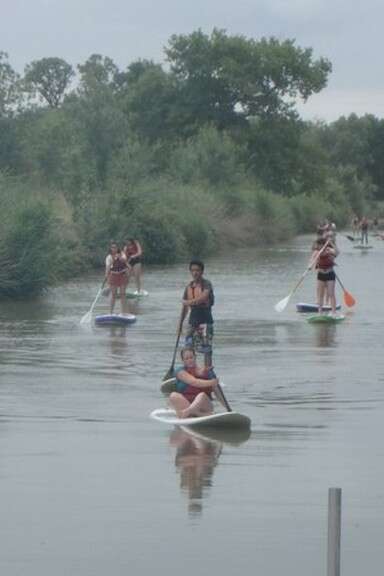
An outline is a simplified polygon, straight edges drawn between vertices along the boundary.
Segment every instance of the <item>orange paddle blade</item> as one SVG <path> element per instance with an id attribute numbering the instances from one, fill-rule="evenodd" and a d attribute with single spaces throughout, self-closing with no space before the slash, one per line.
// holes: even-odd
<path id="1" fill-rule="evenodd" d="M 345 305 L 349 307 L 353 307 L 354 306 L 356 302 L 355 299 L 348 291 L 344 290 L 344 299 Z"/>

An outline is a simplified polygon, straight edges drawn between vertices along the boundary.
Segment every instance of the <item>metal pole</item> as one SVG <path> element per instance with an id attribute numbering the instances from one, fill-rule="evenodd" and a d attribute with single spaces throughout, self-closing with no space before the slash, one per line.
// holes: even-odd
<path id="1" fill-rule="evenodd" d="M 340 551 L 341 529 L 341 488 L 329 488 L 328 493 L 328 539 L 327 562 L 327 576 L 340 576 Z"/>

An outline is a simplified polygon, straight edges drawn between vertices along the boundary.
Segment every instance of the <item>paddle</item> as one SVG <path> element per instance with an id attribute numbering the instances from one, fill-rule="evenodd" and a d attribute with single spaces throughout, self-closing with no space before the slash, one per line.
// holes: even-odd
<path id="1" fill-rule="evenodd" d="M 216 386 L 216 393 L 218 397 L 219 401 L 224 405 L 227 411 L 228 412 L 232 412 L 232 410 L 225 396 L 221 386 L 220 387 L 219 381 Z M 219 393 L 218 395 L 217 393 L 218 391 Z M 221 395 L 221 399 L 220 397 Z"/>
<path id="2" fill-rule="evenodd" d="M 344 302 L 348 307 L 352 307 L 355 305 L 356 301 L 355 299 L 345 288 L 337 275 L 336 274 L 336 278 L 340 285 L 343 291 Z"/>
<path id="3" fill-rule="evenodd" d="M 184 317 L 184 306 L 183 304 L 179 320 L 176 341 L 173 355 L 171 365 L 167 372 L 163 378 L 163 382 L 170 380 L 174 378 L 174 371 L 176 356 L 182 329 L 182 325 Z"/>
<path id="4" fill-rule="evenodd" d="M 99 298 L 101 294 L 107 279 L 108 278 L 104 278 L 103 282 L 99 289 L 97 294 L 91 306 L 89 311 L 81 318 L 80 323 L 81 324 L 88 323 L 90 322 L 92 317 L 92 313 L 97 301 Z"/>
<path id="5" fill-rule="evenodd" d="M 329 243 L 328 239 L 324 245 L 310 264 L 301 277 L 290 293 L 284 298 L 277 303 L 274 308 L 278 312 L 282 312 L 286 307 L 289 301 L 292 296 L 296 291 L 303 281 L 306 276 L 318 259 Z"/>

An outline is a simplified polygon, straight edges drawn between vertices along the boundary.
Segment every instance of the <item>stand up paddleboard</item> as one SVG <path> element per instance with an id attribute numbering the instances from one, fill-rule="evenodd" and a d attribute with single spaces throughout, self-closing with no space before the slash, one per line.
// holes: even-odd
<path id="1" fill-rule="evenodd" d="M 131 291 L 127 292 L 126 293 L 126 298 L 129 299 L 136 299 L 146 297 L 149 295 L 149 292 L 145 290 L 136 291 L 132 292 Z M 106 297 L 108 297 L 109 296 L 111 291 L 109 287 L 103 290 L 102 295 Z M 116 295 L 116 299 L 120 299 L 120 294 L 119 291 Z"/>
<path id="2" fill-rule="evenodd" d="M 95 324 L 100 326 L 101 325 L 128 325 L 133 324 L 136 320 L 136 316 L 131 314 L 107 314 L 105 315 L 99 315 L 95 317 Z"/>
<path id="3" fill-rule="evenodd" d="M 251 431 L 250 428 L 235 428 L 237 429 L 229 428 L 204 428 L 203 430 L 185 426 L 180 426 L 180 428 L 191 436 L 202 440 L 206 442 L 213 442 L 222 444 L 223 443 L 238 446 L 248 440 L 251 435 Z"/>
<path id="4" fill-rule="evenodd" d="M 188 427 L 205 428 L 238 429 L 249 429 L 252 421 L 247 416 L 234 412 L 220 412 L 200 417 L 178 418 L 175 411 L 170 409 L 157 409 L 150 413 L 150 417 L 167 425 Z"/>
<path id="5" fill-rule="evenodd" d="M 326 323 L 333 324 L 341 322 L 345 320 L 345 316 L 343 315 L 339 315 L 335 316 L 331 315 L 316 314 L 311 316 L 310 316 L 306 319 L 309 323 L 326 324 Z"/>
<path id="6" fill-rule="evenodd" d="M 297 312 L 305 313 L 314 312 L 318 312 L 319 308 L 318 304 L 298 303 L 297 302 L 296 307 Z M 331 306 L 326 305 L 326 306 L 321 307 L 324 312 L 329 312 L 332 310 Z M 341 309 L 341 304 L 338 304 L 336 307 L 337 310 Z"/>

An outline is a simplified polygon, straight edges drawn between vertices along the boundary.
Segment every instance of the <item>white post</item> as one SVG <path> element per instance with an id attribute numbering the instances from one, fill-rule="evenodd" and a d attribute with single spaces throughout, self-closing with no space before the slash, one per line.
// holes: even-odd
<path id="1" fill-rule="evenodd" d="M 341 488 L 329 488 L 328 493 L 328 540 L 327 563 L 327 576 L 340 576 L 340 551 L 341 529 Z"/>

